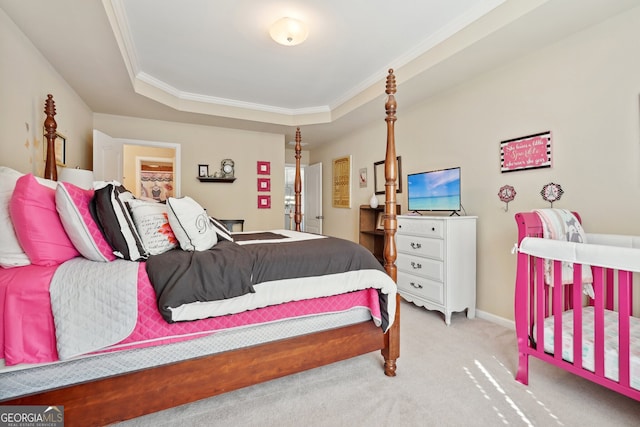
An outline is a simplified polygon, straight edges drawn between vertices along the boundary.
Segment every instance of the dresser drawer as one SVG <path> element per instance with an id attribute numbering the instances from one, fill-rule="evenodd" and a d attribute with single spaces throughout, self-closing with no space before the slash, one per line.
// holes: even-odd
<path id="1" fill-rule="evenodd" d="M 422 256 L 432 258 L 438 260 L 443 260 L 444 250 L 444 240 L 423 237 L 406 235 L 402 234 L 396 234 L 397 251 L 417 256 Z"/>
<path id="2" fill-rule="evenodd" d="M 398 270 L 414 275 L 429 278 L 436 281 L 443 282 L 444 280 L 444 262 L 427 258 L 411 255 L 401 254 L 397 259 L 396 263 Z"/>
<path id="3" fill-rule="evenodd" d="M 401 295 L 403 291 L 438 304 L 444 304 L 444 287 L 443 283 L 437 282 L 424 278 L 402 272 L 398 272 L 397 277 L 397 284 Z"/>
<path id="4" fill-rule="evenodd" d="M 398 220 L 398 233 L 404 233 L 419 234 L 427 237 L 438 238 L 442 239 L 444 235 L 444 221 L 439 220 L 400 217 Z"/>

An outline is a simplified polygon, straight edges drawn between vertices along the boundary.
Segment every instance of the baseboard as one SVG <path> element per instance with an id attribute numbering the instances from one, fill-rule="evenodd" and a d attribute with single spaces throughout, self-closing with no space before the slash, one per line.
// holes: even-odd
<path id="1" fill-rule="evenodd" d="M 501 317 L 495 315 L 481 310 L 476 309 L 476 317 L 498 324 L 507 328 L 515 330 L 515 325 L 514 321 Z"/>

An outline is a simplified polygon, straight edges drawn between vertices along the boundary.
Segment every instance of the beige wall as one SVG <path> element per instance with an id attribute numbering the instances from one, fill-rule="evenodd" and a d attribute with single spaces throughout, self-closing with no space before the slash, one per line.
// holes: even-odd
<path id="1" fill-rule="evenodd" d="M 157 142 L 164 142 L 180 144 L 181 150 L 181 194 L 190 196 L 206 208 L 210 215 L 223 219 L 245 219 L 245 230 L 257 230 L 281 228 L 284 211 L 284 168 L 285 158 L 284 135 L 150 120 L 100 114 L 95 114 L 94 119 L 95 128 L 115 138 L 123 138 Z M 197 178 L 199 164 L 208 164 L 210 174 L 220 169 L 220 162 L 227 157 L 234 160 L 236 181 L 232 183 L 202 183 Z M 257 209 L 257 161 L 271 161 L 271 192 L 271 209 Z"/>
<path id="2" fill-rule="evenodd" d="M 402 107 L 402 85 L 398 89 L 397 154 L 402 156 L 402 179 L 406 189 L 406 173 L 461 165 L 465 213 L 478 216 L 478 310 L 512 320 L 515 256 L 509 253 L 517 237 L 513 213 L 548 206 L 538 194 L 543 185 L 552 181 L 561 184 L 566 194 L 553 206 L 577 210 L 582 214 L 587 232 L 640 234 L 637 218 L 640 208 L 640 56 L 637 49 L 640 38 L 640 7 L 632 11 L 560 41 L 540 51 L 503 66 L 409 108 Z M 290 150 L 285 150 L 283 135 L 93 114 L 0 9 L 0 117 L 3 133 L 0 143 L 0 163 L 25 172 L 42 173 L 42 140 L 43 104 L 47 93 L 53 93 L 57 102 L 59 130 L 66 136 L 68 165 L 91 168 L 91 131 L 94 127 L 114 137 L 180 143 L 182 150 L 182 193 L 200 201 L 212 215 L 227 218 L 245 218 L 247 229 L 280 228 L 283 215 L 283 177 L 281 172 L 285 163 L 295 162 Z M 357 241 L 358 205 L 367 203 L 373 191 L 373 163 L 384 158 L 385 137 L 384 106 L 381 101 L 379 120 L 326 146 L 304 153 L 303 164 L 323 163 L 324 232 Z M 553 133 L 553 168 L 500 174 L 499 165 L 499 141 L 549 130 Z M 333 158 L 352 155 L 352 209 L 331 208 L 331 166 Z M 196 179 L 198 163 L 208 163 L 212 172 L 223 158 L 235 159 L 237 180 L 232 184 L 201 183 Z M 259 159 L 271 162 L 272 209 L 257 210 L 256 163 Z M 506 213 L 497 196 L 498 189 L 505 184 L 513 185 L 518 194 Z M 365 189 L 358 186 L 358 169 L 367 167 L 369 184 Z M 406 191 L 397 198 L 406 211 Z"/>
<path id="3" fill-rule="evenodd" d="M 42 176 L 44 170 L 43 123 L 45 118 L 44 105 L 47 94 L 53 94 L 58 113 L 55 117 L 59 130 L 67 139 L 66 164 L 72 167 L 91 168 L 91 149 L 92 113 L 86 105 L 59 75 L 0 8 L 0 78 L 0 128 L 2 132 L 0 139 L 0 164 L 11 167 L 24 173 L 32 173 Z"/>
<path id="4" fill-rule="evenodd" d="M 396 124 L 397 154 L 402 156 L 403 183 L 405 187 L 407 173 L 453 166 L 462 166 L 462 201 L 468 215 L 478 215 L 477 304 L 479 310 L 512 320 L 513 295 L 516 257 L 510 252 L 518 236 L 513 216 L 516 212 L 548 207 L 538 192 L 550 181 L 561 184 L 565 194 L 553 207 L 572 209 L 581 212 L 587 232 L 640 234 L 640 109 L 640 54 L 640 7 L 632 11 L 555 43 L 547 48 L 487 73 L 411 108 L 403 108 L 401 85 L 398 89 L 398 120 Z M 357 205 L 366 203 L 372 192 L 372 163 L 383 159 L 385 139 L 384 106 L 381 102 L 380 119 L 365 128 L 322 149 L 312 151 L 312 162 L 323 161 L 325 233 L 357 240 Z M 500 174 L 499 141 L 548 130 L 553 134 L 553 168 Z M 352 181 L 357 184 L 357 170 L 367 166 L 370 183 L 366 190 L 353 186 L 353 209 L 331 209 L 331 159 L 349 154 L 353 156 Z M 506 183 L 515 187 L 517 195 L 507 211 L 497 195 L 499 188 Z M 406 212 L 406 191 L 398 199 Z"/>

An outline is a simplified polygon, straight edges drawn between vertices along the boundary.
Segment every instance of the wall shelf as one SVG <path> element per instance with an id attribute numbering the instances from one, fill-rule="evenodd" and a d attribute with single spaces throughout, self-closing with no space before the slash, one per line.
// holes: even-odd
<path id="1" fill-rule="evenodd" d="M 201 182 L 207 182 L 228 183 L 232 183 L 236 180 L 235 176 L 234 178 L 224 178 L 204 177 L 197 177 L 197 179 Z"/>

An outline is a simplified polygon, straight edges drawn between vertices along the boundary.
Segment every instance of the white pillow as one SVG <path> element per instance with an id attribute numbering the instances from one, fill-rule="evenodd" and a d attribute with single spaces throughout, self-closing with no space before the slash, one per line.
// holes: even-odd
<path id="1" fill-rule="evenodd" d="M 133 199 L 127 202 L 132 213 L 134 223 L 145 247 L 150 255 L 157 255 L 177 247 L 179 243 L 170 226 L 167 213 L 167 206 L 163 203 L 152 201 Z"/>
<path id="2" fill-rule="evenodd" d="M 91 205 L 94 195 L 94 190 L 81 188 L 67 182 L 59 182 L 55 195 L 56 208 L 65 231 L 78 251 L 87 259 L 100 262 L 109 262 L 116 259 L 113 250 L 105 238 L 99 226 L 91 213 Z"/>
<path id="3" fill-rule="evenodd" d="M 13 224 L 10 217 L 9 208 L 9 203 L 13 194 L 17 179 L 25 174 L 4 166 L 0 166 L 0 262 L 0 266 L 7 268 L 22 266 L 31 264 L 30 260 L 21 247 L 16 236 Z M 41 178 L 36 178 L 38 182 L 51 188 L 56 189 L 57 182 Z"/>
<path id="4" fill-rule="evenodd" d="M 170 225 L 183 250 L 188 251 L 202 251 L 207 250 L 214 246 L 217 242 L 217 235 L 211 222 L 204 208 L 191 198 L 187 196 L 182 198 L 175 198 L 169 197 L 166 202 L 167 206 L 167 212 Z"/>

